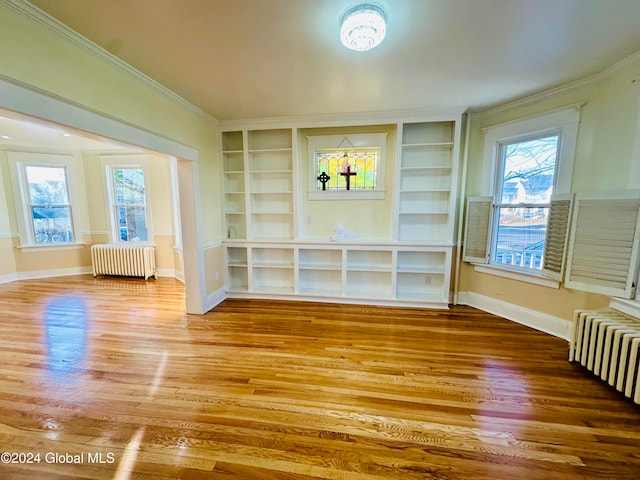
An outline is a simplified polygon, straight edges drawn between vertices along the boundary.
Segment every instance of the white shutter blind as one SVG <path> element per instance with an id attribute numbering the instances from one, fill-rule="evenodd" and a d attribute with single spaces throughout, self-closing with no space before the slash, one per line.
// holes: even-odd
<path id="1" fill-rule="evenodd" d="M 635 281 L 638 270 L 639 225 L 640 201 L 637 192 L 625 192 L 613 198 L 598 198 L 576 195 L 569 246 L 569 253 L 565 283 L 565 287 L 631 299 L 635 293 Z"/>
<path id="2" fill-rule="evenodd" d="M 477 263 L 488 263 L 489 237 L 492 207 L 492 197 L 470 197 L 467 201 L 466 221 L 463 260 L 468 262 Z"/>
<path id="3" fill-rule="evenodd" d="M 564 272 L 566 255 L 566 249 L 568 238 L 572 200 L 572 195 L 554 195 L 551 198 L 546 230 L 542 270 L 544 275 L 555 280 L 561 280 Z"/>

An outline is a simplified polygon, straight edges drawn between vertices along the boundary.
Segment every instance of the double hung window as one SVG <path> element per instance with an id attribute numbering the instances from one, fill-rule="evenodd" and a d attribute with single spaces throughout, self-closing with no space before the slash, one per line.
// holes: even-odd
<path id="1" fill-rule="evenodd" d="M 121 158 L 117 157 L 113 158 L 103 157 L 102 161 L 105 167 L 106 176 L 110 224 L 111 228 L 111 242 L 151 242 L 151 236 L 149 223 L 148 192 L 146 177 L 146 158 Z"/>
<path id="2" fill-rule="evenodd" d="M 500 143 L 497 174 L 493 200 L 494 210 L 492 247 L 490 257 L 490 263 L 535 270 L 541 269 L 551 196 L 554 189 L 558 147 L 560 139 L 559 133 L 546 133 L 537 136 Z"/>
<path id="3" fill-rule="evenodd" d="M 558 223 L 550 220 L 558 217 L 557 202 L 558 194 L 570 194 L 571 180 L 579 117 L 579 108 L 572 107 L 545 114 L 491 127 L 485 130 L 485 143 L 482 188 L 483 197 L 473 197 L 468 199 L 464 260 L 479 264 L 487 264 L 515 272 L 541 275 L 545 267 L 544 257 L 549 254 L 549 238 L 555 239 L 563 250 L 567 217 L 561 227 L 565 228 L 560 236 L 556 235 Z M 564 251 L 559 255 L 564 259 Z"/>
<path id="4" fill-rule="evenodd" d="M 16 209 L 22 247 L 41 247 L 73 244 L 79 242 L 77 230 L 78 225 L 77 212 L 76 190 L 73 178 L 75 163 L 73 156 L 52 154 L 17 152 L 8 152 L 8 156 L 14 193 L 16 200 Z"/>

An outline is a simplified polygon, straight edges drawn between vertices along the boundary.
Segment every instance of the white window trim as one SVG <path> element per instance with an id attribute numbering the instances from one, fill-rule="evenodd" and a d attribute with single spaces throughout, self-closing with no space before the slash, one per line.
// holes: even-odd
<path id="1" fill-rule="evenodd" d="M 628 189 L 640 189 L 640 97 L 638 97 L 638 105 L 636 122 L 631 163 L 629 169 L 629 177 Z M 638 288 L 636 292 L 636 297 L 634 301 L 636 310 L 639 314 L 637 315 L 640 319 L 640 288 Z M 636 284 L 640 284 L 640 273 L 636 280 Z"/>
<path id="2" fill-rule="evenodd" d="M 308 162 L 308 200 L 342 200 L 383 199 L 385 195 L 385 173 L 387 133 L 366 133 L 361 134 L 319 135 L 307 136 L 308 150 L 307 156 Z M 336 149 L 346 137 L 351 144 L 346 147 L 364 148 L 371 147 L 379 149 L 380 155 L 378 161 L 376 180 L 376 188 L 369 190 L 358 190 L 322 191 L 316 189 L 317 176 L 315 151 L 322 149 Z"/>
<path id="3" fill-rule="evenodd" d="M 174 230 L 174 249 L 180 251 L 183 249 L 182 239 L 181 218 L 181 209 L 178 178 L 178 162 L 177 158 L 173 157 L 170 160 L 171 181 L 172 187 L 173 210 Z"/>
<path id="4" fill-rule="evenodd" d="M 488 274 L 505 278 L 513 279 L 521 281 L 556 289 L 559 289 L 560 283 L 559 281 L 551 279 L 541 274 L 536 274 L 536 272 L 526 272 L 516 271 L 505 266 L 503 267 L 496 264 L 488 265 L 490 264 L 476 264 L 474 267 L 474 271 Z"/>
<path id="5" fill-rule="evenodd" d="M 576 104 L 561 109 L 492 126 L 484 129 L 485 139 L 483 161 L 481 192 L 483 196 L 494 196 L 496 185 L 496 174 L 500 160 L 499 156 L 501 144 L 516 141 L 524 138 L 549 134 L 560 134 L 560 150 L 557 158 L 554 194 L 569 194 L 571 190 L 576 144 L 582 104 Z M 488 263 L 480 265 L 476 263 L 475 270 L 481 272 L 522 281 L 529 277 L 533 283 L 558 288 L 559 282 L 549 279 L 540 271 Z M 493 226 L 489 237 L 494 235 Z"/>
<path id="6" fill-rule="evenodd" d="M 150 180 L 148 166 L 148 159 L 146 155 L 113 155 L 100 157 L 103 175 L 103 183 L 105 186 L 105 205 L 109 226 L 109 242 L 112 243 L 154 245 L 154 238 L 151 207 L 150 184 Z M 148 240 L 139 242 L 125 242 L 120 239 L 118 224 L 116 220 L 116 215 L 113 207 L 114 191 L 113 193 L 112 171 L 118 168 L 139 168 L 143 170 L 145 182 L 145 200 Z"/>
<path id="7" fill-rule="evenodd" d="M 78 160 L 74 155 L 66 154 L 54 154 L 30 152 L 20 152 L 8 151 L 7 156 L 10 171 L 17 222 L 18 226 L 21 249 L 38 250 L 61 249 L 84 245 L 82 241 L 81 232 L 80 204 L 78 194 Z M 66 168 L 66 177 L 74 241 L 69 243 L 47 244 L 36 244 L 31 216 L 27 206 L 29 198 L 25 166 L 62 167 Z"/>
<path id="8" fill-rule="evenodd" d="M 633 148 L 631 162 L 629 170 L 629 177 L 628 189 L 640 189 L 640 97 L 639 97 L 634 139 L 633 144 Z M 640 299 L 639 295 L 638 299 Z"/>

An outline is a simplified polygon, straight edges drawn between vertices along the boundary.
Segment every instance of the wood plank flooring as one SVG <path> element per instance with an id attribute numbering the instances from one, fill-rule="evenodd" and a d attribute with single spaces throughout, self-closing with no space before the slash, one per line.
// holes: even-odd
<path id="1" fill-rule="evenodd" d="M 447 311 L 268 301 L 227 300 L 205 316 L 184 315 L 184 289 L 179 282 L 80 276 L 0 284 L 0 452 L 14 453 L 0 465 L 1 479 L 290 479 L 404 479 L 528 479 L 640 479 L 640 409 L 567 360 L 567 345 L 564 341 L 471 308 L 457 307 Z"/>

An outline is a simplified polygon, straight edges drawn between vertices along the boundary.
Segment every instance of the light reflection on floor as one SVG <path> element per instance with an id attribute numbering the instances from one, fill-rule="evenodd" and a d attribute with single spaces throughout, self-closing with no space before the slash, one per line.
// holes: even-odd
<path id="1" fill-rule="evenodd" d="M 46 305 L 44 318 L 46 335 L 47 357 L 47 366 L 52 375 L 59 381 L 72 380 L 73 374 L 83 368 L 87 351 L 87 335 L 88 323 L 86 306 L 83 298 L 75 295 L 64 295 L 53 299 Z"/>

